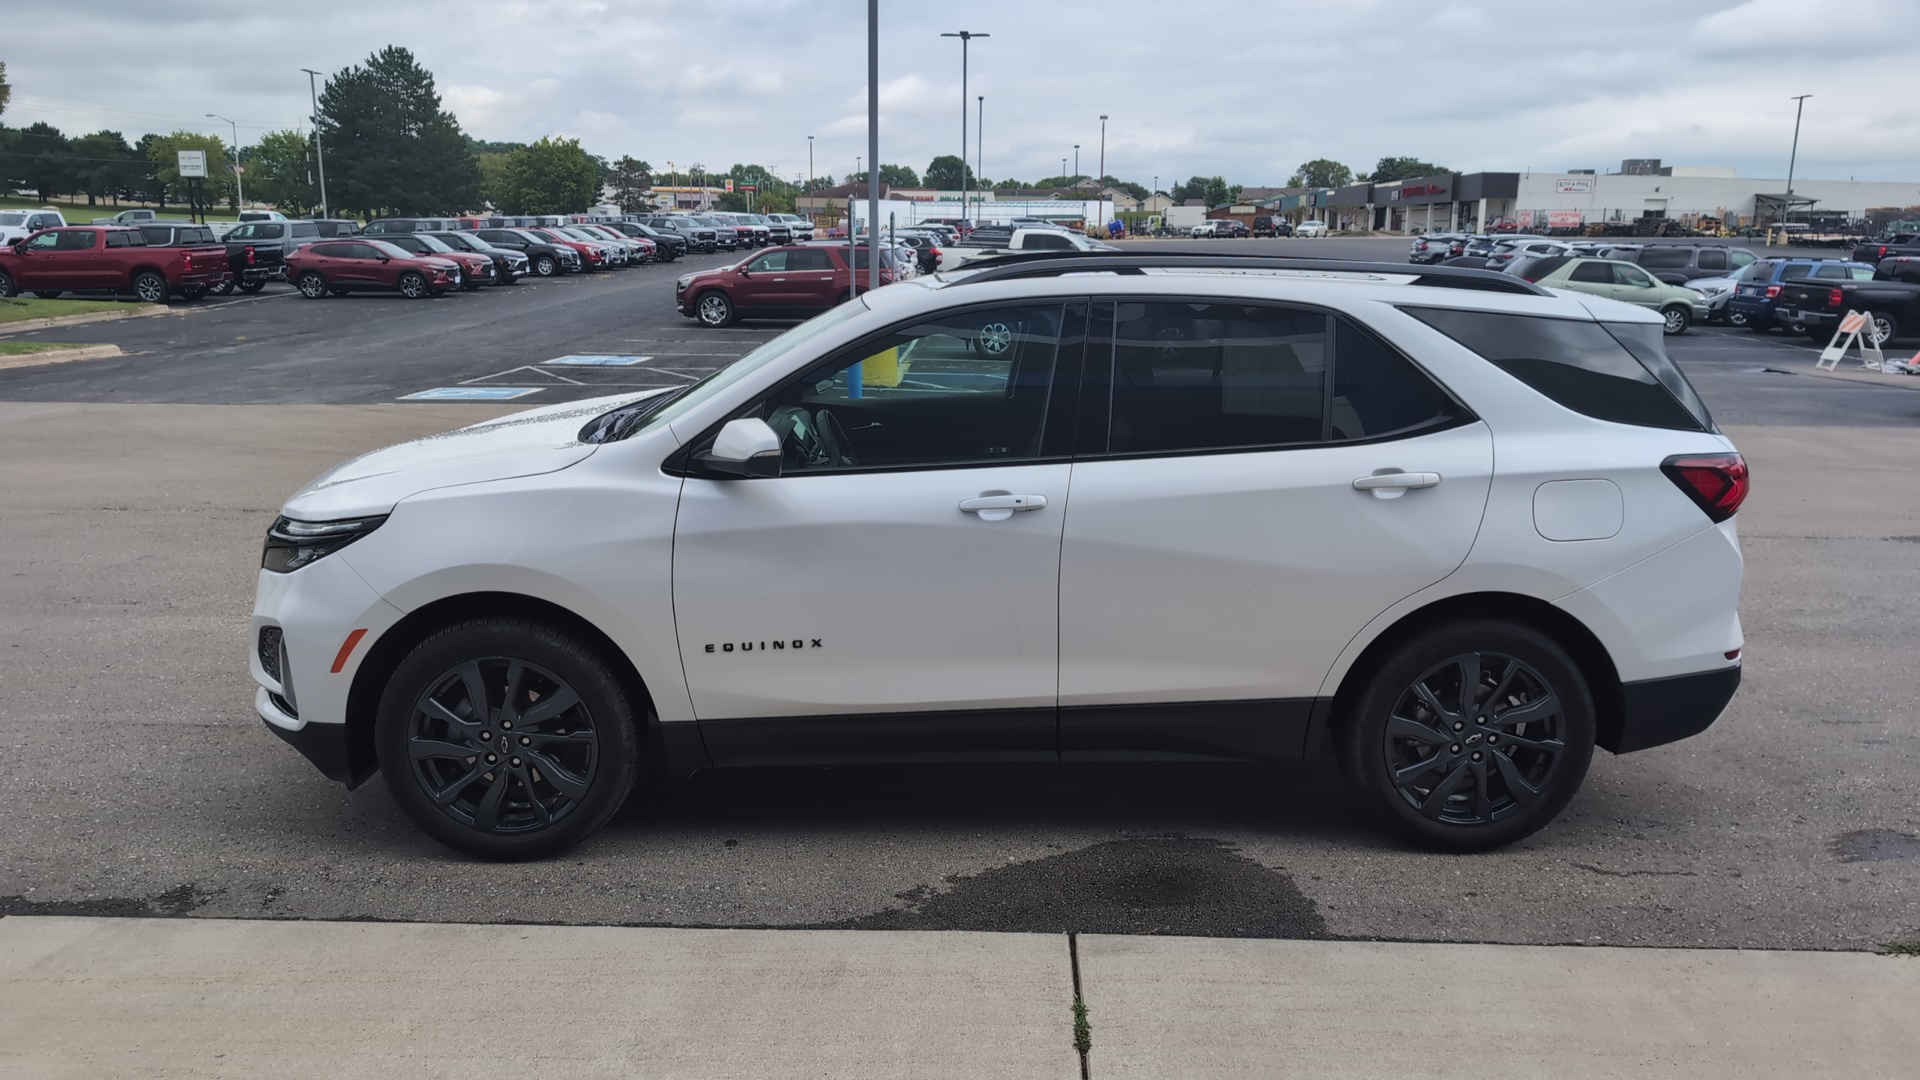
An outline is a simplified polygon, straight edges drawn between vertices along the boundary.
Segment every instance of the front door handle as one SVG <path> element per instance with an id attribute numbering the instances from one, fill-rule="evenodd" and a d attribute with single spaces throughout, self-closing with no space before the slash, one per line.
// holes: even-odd
<path id="1" fill-rule="evenodd" d="M 1442 480 L 1440 474 L 1432 472 L 1385 472 L 1357 478 L 1351 482 L 1354 489 L 1371 492 L 1378 498 L 1397 498 L 1409 490 L 1435 487 Z"/>
<path id="2" fill-rule="evenodd" d="M 1017 512 L 1038 510 L 1047 507 L 1047 498 L 1042 495 L 1019 495 L 1004 494 L 985 496 L 964 500 L 958 506 L 962 512 L 978 514 L 982 520 L 1005 520 Z"/>

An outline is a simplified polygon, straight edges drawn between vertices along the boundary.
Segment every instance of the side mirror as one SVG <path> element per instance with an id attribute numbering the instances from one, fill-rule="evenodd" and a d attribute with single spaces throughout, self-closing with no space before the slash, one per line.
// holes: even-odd
<path id="1" fill-rule="evenodd" d="M 8 246 L 16 248 L 20 247 L 25 241 L 26 237 L 16 237 L 7 241 Z"/>
<path id="2" fill-rule="evenodd" d="M 717 436 L 711 450 L 698 456 L 698 463 L 717 473 L 745 477 L 775 477 L 781 475 L 782 451 L 779 437 L 765 421 L 757 418 L 743 418 L 728 422 Z"/>

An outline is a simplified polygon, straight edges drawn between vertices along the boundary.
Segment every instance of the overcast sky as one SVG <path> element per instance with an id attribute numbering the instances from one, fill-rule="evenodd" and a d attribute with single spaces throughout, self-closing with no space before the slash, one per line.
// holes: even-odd
<path id="1" fill-rule="evenodd" d="M 1920 0 L 1596 0 L 1150 0 L 944 4 L 880 0 L 881 159 L 919 169 L 960 144 L 960 44 L 939 32 L 964 29 L 993 35 L 972 45 L 968 95 L 986 95 L 983 176 L 1026 179 L 1055 174 L 1079 142 L 1081 172 L 1094 174 L 1105 112 L 1107 172 L 1144 183 L 1219 173 L 1241 185 L 1281 185 L 1300 161 L 1326 155 L 1363 172 L 1383 155 L 1414 155 L 1461 171 L 1615 169 L 1626 156 L 1734 168 L 1744 177 L 1784 177 L 1794 121 L 1793 94 L 1811 93 L 1800 141 L 1799 177 L 1920 180 L 1920 97 L 1911 89 Z M 522 142 L 551 134 L 579 137 L 592 153 L 715 168 L 755 161 L 787 177 L 808 172 L 807 135 L 815 135 L 815 171 L 843 177 L 867 150 L 864 0 L 470 0 L 400 4 L 342 0 L 314 5 L 198 0 L 184 4 L 90 0 L 32 6 L 31 31 L 0 38 L 14 92 L 4 123 L 51 122 L 72 135 L 107 127 L 128 135 L 183 128 L 229 134 L 207 111 L 237 119 L 243 143 L 275 128 L 302 126 L 309 110 L 306 66 L 331 73 L 390 43 L 410 48 L 436 77 L 444 101 L 473 136 Z"/>

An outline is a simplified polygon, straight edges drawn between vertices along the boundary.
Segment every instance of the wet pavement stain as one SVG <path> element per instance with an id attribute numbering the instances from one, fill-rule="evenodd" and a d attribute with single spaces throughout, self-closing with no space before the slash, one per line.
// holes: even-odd
<path id="1" fill-rule="evenodd" d="M 924 887 L 899 895 L 908 906 L 812 927 L 825 929 L 946 930 L 1054 933 L 1155 934 L 1296 939 L 1329 937 L 1321 912 L 1284 871 L 1270 869 L 1239 853 L 1233 845 L 1215 839 L 1161 836 L 1114 840 L 1073 851 L 948 879 L 949 888 L 937 893 Z"/>
<path id="2" fill-rule="evenodd" d="M 1848 832 L 1835 837 L 1831 845 L 1833 853 L 1843 861 L 1849 863 L 1886 861 L 1910 858 L 1920 858 L 1920 837 L 1881 829 Z"/>
<path id="3" fill-rule="evenodd" d="M 0 896 L 0 916 L 44 916 L 48 915 L 110 917 L 176 917 L 188 915 L 210 901 L 217 893 L 205 893 L 195 886 L 188 883 L 147 898 L 130 898 L 114 897 L 82 900 L 42 901 L 30 900 L 20 895 Z"/>

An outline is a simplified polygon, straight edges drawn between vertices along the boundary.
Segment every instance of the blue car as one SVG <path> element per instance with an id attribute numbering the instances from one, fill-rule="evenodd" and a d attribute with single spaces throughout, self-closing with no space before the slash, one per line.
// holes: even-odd
<path id="1" fill-rule="evenodd" d="M 1784 282 L 1798 280 L 1864 281 L 1873 279 L 1874 268 L 1870 264 L 1833 259 L 1808 258 L 1775 258 L 1756 261 L 1742 274 L 1727 305 L 1728 321 L 1760 332 L 1776 327 L 1775 310 Z M 1789 330 L 1804 331 L 1804 326 L 1788 325 Z"/>

